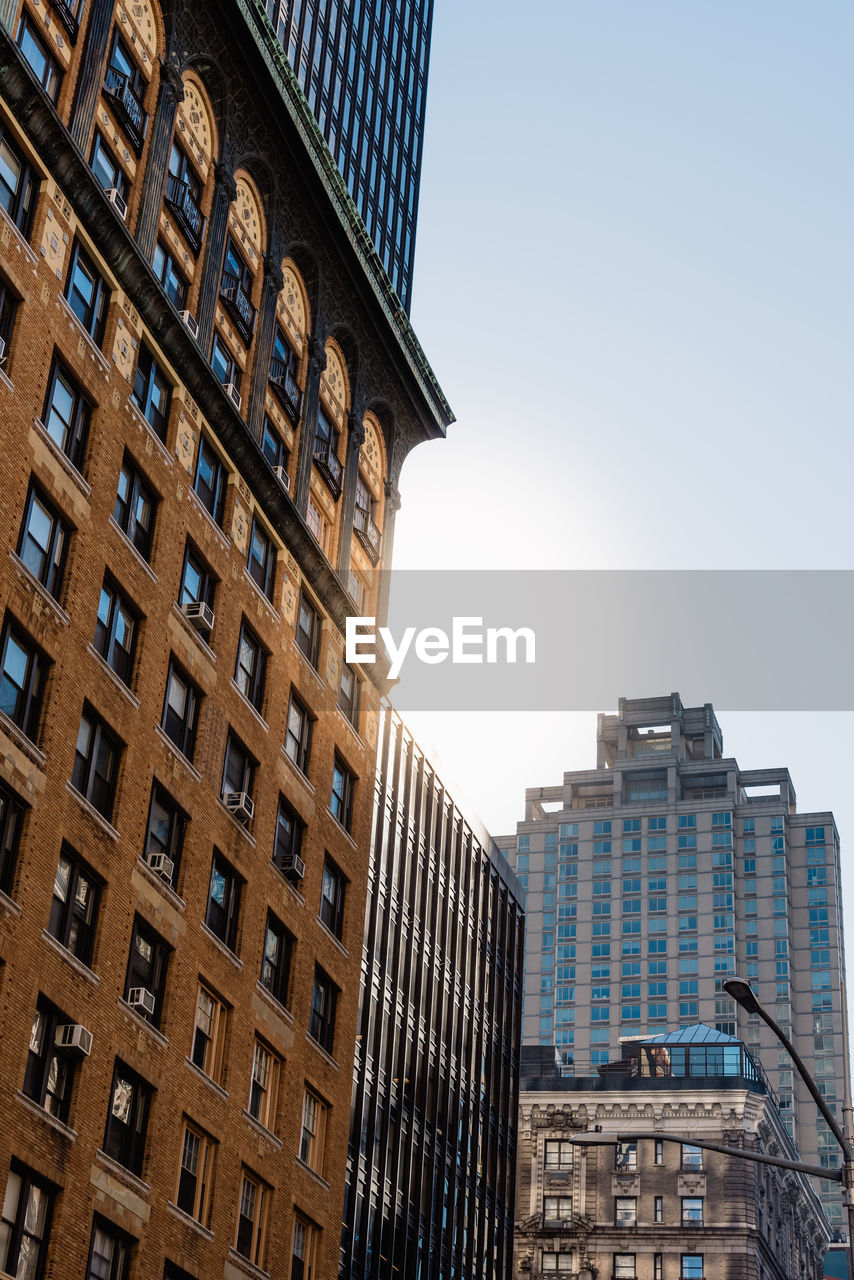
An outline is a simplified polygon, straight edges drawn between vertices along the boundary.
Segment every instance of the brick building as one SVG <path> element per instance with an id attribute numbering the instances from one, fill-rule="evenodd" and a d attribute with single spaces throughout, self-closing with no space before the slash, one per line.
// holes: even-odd
<path id="1" fill-rule="evenodd" d="M 560 1075 L 553 1050 L 523 1046 L 517 1181 L 515 1271 L 517 1280 L 573 1275 L 582 1280 L 819 1280 L 830 1234 L 820 1201 L 806 1174 L 714 1151 L 702 1143 L 735 1147 L 784 1161 L 799 1158 L 782 1123 L 776 1099 L 760 1067 L 741 1042 L 702 1024 L 624 1044 L 625 1057 L 590 1077 Z M 570 1141 L 584 1133 L 597 1145 L 586 1148 Z"/>
<path id="2" fill-rule="evenodd" d="M 3 451 L 0 679 L 0 1045 L 0 1270 L 15 1276 L 137 1278 L 329 1276 L 337 1269 L 381 684 L 375 668 L 353 671 L 343 662 L 343 618 L 386 609 L 381 567 L 390 558 L 400 465 L 415 443 L 441 436 L 452 417 L 264 15 L 233 4 L 157 4 L 156 0 L 4 0 L 0 7 L 0 429 Z"/>

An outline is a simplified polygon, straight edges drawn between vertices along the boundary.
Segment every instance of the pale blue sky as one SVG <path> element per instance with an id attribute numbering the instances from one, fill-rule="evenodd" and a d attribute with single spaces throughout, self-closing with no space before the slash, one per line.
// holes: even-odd
<path id="1" fill-rule="evenodd" d="M 854 567 L 850 531 L 854 230 L 854 5 L 836 0 L 541 0 L 530 5 L 437 0 L 412 315 L 417 332 L 458 417 L 446 442 L 419 447 L 404 467 L 395 559 L 396 567 Z M 558 782 L 564 769 L 590 766 L 594 760 L 593 716 L 407 716 L 417 733 L 432 739 L 493 831 L 512 830 L 526 786 Z M 747 767 L 789 764 L 802 808 L 831 807 L 854 849 L 854 801 L 849 802 L 853 716 L 734 717 L 718 706 L 727 748 Z M 669 690 L 617 690 L 636 697 Z"/>

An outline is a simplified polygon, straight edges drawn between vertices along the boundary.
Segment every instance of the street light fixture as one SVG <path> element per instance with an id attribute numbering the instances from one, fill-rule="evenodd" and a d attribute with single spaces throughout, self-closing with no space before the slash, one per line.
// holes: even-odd
<path id="1" fill-rule="evenodd" d="M 854 1147 L 850 1136 L 851 1120 L 851 1100 L 850 1081 L 845 1073 L 843 1113 L 848 1134 L 842 1131 L 810 1073 L 786 1034 L 761 1004 L 746 980 L 737 977 L 724 982 L 724 989 L 747 1013 L 757 1015 L 764 1021 L 787 1051 L 818 1109 L 834 1136 L 842 1152 L 843 1162 L 840 1179 L 843 1189 L 843 1200 L 848 1218 L 849 1280 L 854 1280 Z M 845 1023 L 843 1019 L 843 1034 L 845 1034 Z M 821 1176 L 828 1176 L 829 1170 Z"/>

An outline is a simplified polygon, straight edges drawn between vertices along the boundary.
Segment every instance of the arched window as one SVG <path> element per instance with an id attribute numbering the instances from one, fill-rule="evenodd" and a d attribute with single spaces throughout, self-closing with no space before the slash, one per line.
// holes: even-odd
<path id="1" fill-rule="evenodd" d="M 239 171 L 236 175 L 236 198 L 230 206 L 211 358 L 212 365 L 223 383 L 231 388 L 232 399 L 240 408 L 240 388 L 247 366 L 248 352 L 254 336 L 261 283 L 260 265 L 266 235 L 260 200 L 254 185 L 245 173 Z"/>
<path id="2" fill-rule="evenodd" d="M 213 164 L 217 143 L 212 111 L 205 88 L 190 72 L 183 79 L 184 99 L 178 105 L 165 182 L 164 196 L 153 260 L 154 270 L 176 308 L 181 311 L 192 308 L 213 183 Z"/>
<path id="3" fill-rule="evenodd" d="M 385 451 L 382 428 L 374 413 L 367 412 L 364 419 L 364 429 L 365 437 L 359 453 L 354 514 L 354 532 L 356 536 L 352 558 L 355 568 L 364 568 L 360 562 L 363 554 L 372 566 L 376 565 L 381 557 L 384 510 L 383 479 L 386 473 Z"/>

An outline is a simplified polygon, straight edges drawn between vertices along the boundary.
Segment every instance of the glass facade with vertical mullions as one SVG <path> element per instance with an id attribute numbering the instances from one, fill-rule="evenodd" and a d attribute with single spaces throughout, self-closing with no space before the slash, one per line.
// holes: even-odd
<path id="1" fill-rule="evenodd" d="M 381 719 L 351 1125 L 339 1277 L 343 1280 L 390 1280 L 397 1277 L 443 1280 L 464 1276 L 511 1277 L 523 937 L 521 888 L 488 836 L 464 817 L 397 716 L 386 707 Z"/>
<path id="2" fill-rule="evenodd" d="M 407 313 L 410 305 L 433 0 L 267 0 L 265 8 L 389 276 Z"/>

